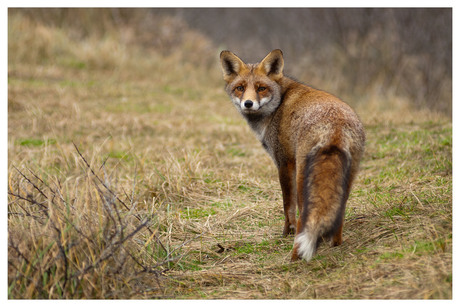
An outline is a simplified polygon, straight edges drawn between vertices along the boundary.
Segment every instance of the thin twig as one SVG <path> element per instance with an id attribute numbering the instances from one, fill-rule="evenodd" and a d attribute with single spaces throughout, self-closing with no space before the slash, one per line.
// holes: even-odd
<path id="1" fill-rule="evenodd" d="M 26 201 L 34 205 L 37 205 L 41 207 L 42 209 L 41 213 L 42 212 L 47 216 L 45 217 L 49 217 L 48 212 L 48 207 L 44 206 L 43 204 L 38 202 L 34 199 L 30 197 L 31 198 L 26 198 L 18 194 L 12 193 L 14 192 L 9 191 L 8 194 L 16 197 L 22 200 Z M 22 206 L 21 207 L 22 209 Z"/>
<path id="2" fill-rule="evenodd" d="M 22 173 L 19 169 L 14 166 L 13 166 L 19 174 L 23 176 L 23 178 L 27 180 L 41 195 L 47 199 L 48 198 L 33 182 Z"/>

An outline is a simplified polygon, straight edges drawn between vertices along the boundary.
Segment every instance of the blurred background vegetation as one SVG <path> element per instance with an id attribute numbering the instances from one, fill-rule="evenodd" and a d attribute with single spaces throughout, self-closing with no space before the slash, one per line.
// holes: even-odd
<path id="1" fill-rule="evenodd" d="M 51 61 L 67 53 L 87 55 L 81 65 L 106 66 L 118 66 L 124 59 L 119 55 L 122 48 L 136 46 L 162 57 L 175 56 L 183 64 L 202 68 L 219 70 L 218 54 L 223 49 L 230 49 L 248 62 L 257 62 L 272 49 L 281 48 L 285 55 L 286 73 L 313 86 L 335 93 L 352 104 L 364 104 L 376 100 L 384 104 L 391 104 L 396 100 L 405 102 L 416 108 L 427 108 L 451 116 L 452 108 L 452 10 L 440 8 L 374 8 L 311 9 L 305 8 L 275 8 L 269 9 L 255 8 L 227 9 L 223 8 L 197 9 L 184 8 L 168 9 L 90 9 L 57 8 L 53 9 L 9 9 L 9 16 L 20 14 L 35 30 L 31 32 L 29 41 L 14 40 L 14 32 L 21 28 L 9 26 L 9 62 L 22 62 Z M 65 50 L 65 45 L 70 49 L 74 40 L 99 40 L 107 44 L 99 47 L 107 49 L 108 58 L 90 57 L 91 50 Z M 45 30 L 46 26 L 63 29 L 63 40 L 69 44 L 51 40 Z M 43 40 L 36 40 L 38 34 Z"/>
<path id="2" fill-rule="evenodd" d="M 366 96 L 372 93 L 386 97 L 389 93 L 407 97 L 417 106 L 425 105 L 435 109 L 450 112 L 452 64 L 452 17 L 450 9 L 305 9 L 210 9 L 204 14 L 199 10 L 180 10 L 175 12 L 191 25 L 206 34 L 223 47 L 238 50 L 243 57 L 248 57 L 252 62 L 259 59 L 250 57 L 259 56 L 270 49 L 279 48 L 284 50 L 288 57 L 286 62 L 292 74 L 308 82 L 313 79 L 317 85 L 328 81 L 335 85 L 333 91 L 351 97 L 356 95 Z"/>
<path id="3" fill-rule="evenodd" d="M 183 52 L 186 44 L 187 54 L 183 55 L 191 65 L 208 66 L 218 65 L 217 54 L 222 49 L 230 49 L 249 62 L 256 62 L 272 49 L 281 48 L 286 56 L 286 71 L 301 80 L 314 85 L 328 84 L 327 90 L 338 93 L 346 100 L 363 103 L 373 99 L 386 100 L 396 97 L 407 99 L 414 107 L 425 107 L 451 115 L 452 109 L 452 9 L 305 9 L 183 9 L 28 9 L 10 10 L 10 14 L 21 13 L 33 23 L 71 30 L 69 40 L 79 40 L 87 38 L 103 39 L 109 36 L 117 36 L 120 46 L 107 46 L 115 49 L 134 44 L 165 56 Z M 23 48 L 23 53 L 11 53 L 8 57 L 20 57 L 22 61 L 48 60 L 63 50 L 54 50 L 51 42 L 46 41 L 45 37 L 42 45 L 35 49 Z M 103 59 L 92 59 L 105 65 Z M 114 64 L 119 61 L 115 53 Z"/>

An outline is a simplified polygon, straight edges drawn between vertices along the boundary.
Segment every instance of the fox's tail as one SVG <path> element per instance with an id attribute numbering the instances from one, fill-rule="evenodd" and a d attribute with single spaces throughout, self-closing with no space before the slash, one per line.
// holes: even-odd
<path id="1" fill-rule="evenodd" d="M 352 180 L 351 171 L 351 157 L 349 152 L 345 151 L 334 145 L 325 147 L 319 147 L 314 149 L 307 155 L 305 167 L 299 172 L 297 172 L 297 180 L 298 202 L 302 205 L 300 215 L 297 226 L 297 233 L 295 238 L 293 251 L 292 260 L 296 260 L 302 258 L 308 261 L 312 258 L 315 253 L 318 246 L 322 239 L 328 239 L 332 237 L 334 245 L 341 245 L 342 228 L 346 202 L 348 198 Z"/>

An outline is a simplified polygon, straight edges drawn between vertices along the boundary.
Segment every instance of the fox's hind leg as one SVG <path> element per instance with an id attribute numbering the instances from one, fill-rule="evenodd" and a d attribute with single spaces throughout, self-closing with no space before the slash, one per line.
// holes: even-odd
<path id="1" fill-rule="evenodd" d="M 343 170 L 345 171 L 343 180 L 342 185 L 345 193 L 342 198 L 343 206 L 344 208 L 348 199 L 354 179 L 357 173 L 357 168 L 356 164 L 352 164 L 348 171 L 350 172 L 346 173 L 347 169 Z M 332 235 L 331 246 L 338 246 L 342 244 L 342 232 L 345 214 L 345 210 L 343 210 L 339 221 L 337 221 L 337 228 L 336 232 Z M 342 162 L 347 166 L 347 164 L 342 158 Z"/>
<path id="2" fill-rule="evenodd" d="M 342 216 L 342 220 L 340 223 L 337 227 L 337 228 L 336 232 L 332 238 L 331 245 L 334 246 L 338 246 L 342 244 L 342 236 L 343 222 L 343 218 Z"/>
<path id="3" fill-rule="evenodd" d="M 296 211 L 297 207 L 296 194 L 296 182 L 295 163 L 286 163 L 281 165 L 279 169 L 279 178 L 282 191 L 284 212 L 285 218 L 285 223 L 283 231 L 283 236 L 287 236 L 289 234 L 294 234 L 296 229 Z"/>

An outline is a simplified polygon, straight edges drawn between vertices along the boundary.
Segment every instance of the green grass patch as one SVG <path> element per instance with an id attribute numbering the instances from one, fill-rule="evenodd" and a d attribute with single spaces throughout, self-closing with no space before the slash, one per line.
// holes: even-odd
<path id="1" fill-rule="evenodd" d="M 41 139 L 27 138 L 23 138 L 22 139 L 18 139 L 15 143 L 21 146 L 39 147 L 44 146 L 56 144 L 56 140 L 54 139 Z"/>
<path id="2" fill-rule="evenodd" d="M 184 218 L 189 219 L 199 219 L 210 216 L 214 215 L 218 212 L 212 208 L 192 208 L 188 207 L 182 210 L 181 209 L 181 214 Z"/>
<path id="3" fill-rule="evenodd" d="M 115 160 L 120 160 L 128 162 L 133 160 L 133 158 L 132 154 L 124 151 L 118 150 L 115 150 L 111 151 L 104 156 L 104 160 L 110 158 L 117 159 Z"/>
<path id="4" fill-rule="evenodd" d="M 382 254 L 381 254 L 379 258 L 381 260 L 387 260 L 400 259 L 404 257 L 404 254 L 400 252 L 386 252 Z"/>
<path id="5" fill-rule="evenodd" d="M 235 147 L 231 147 L 227 149 L 226 148 L 226 152 L 230 155 L 234 157 L 245 157 L 247 154 L 241 149 Z"/>

